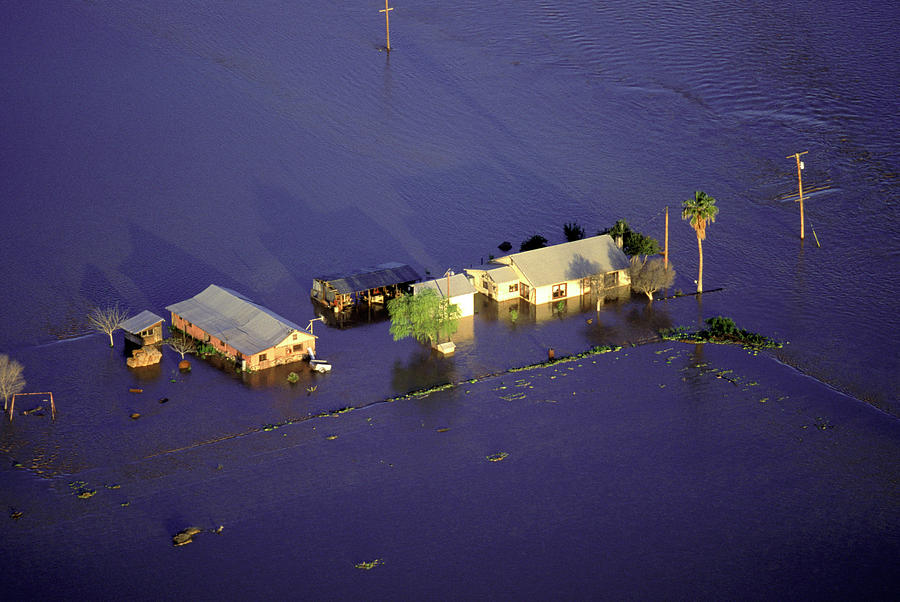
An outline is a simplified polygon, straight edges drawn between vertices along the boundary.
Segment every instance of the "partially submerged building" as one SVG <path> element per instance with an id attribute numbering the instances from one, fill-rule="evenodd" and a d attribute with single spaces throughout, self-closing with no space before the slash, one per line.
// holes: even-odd
<path id="1" fill-rule="evenodd" d="M 520 278 L 516 271 L 510 266 L 496 263 L 490 263 L 483 267 L 466 269 L 467 273 L 472 277 L 472 282 L 476 290 L 494 300 L 500 302 L 519 298 L 519 286 Z"/>
<path id="2" fill-rule="evenodd" d="M 600 235 L 584 239 L 517 253 L 498 258 L 484 268 L 466 270 L 472 275 L 479 290 L 500 301 L 513 298 L 514 291 L 519 298 L 536 305 L 577 297 L 593 292 L 603 294 L 629 285 L 628 269 L 630 261 L 609 235 Z M 510 270 L 515 274 L 517 283 L 512 282 Z"/>
<path id="3" fill-rule="evenodd" d="M 172 325 L 196 339 L 212 346 L 219 352 L 240 362 L 243 370 L 258 370 L 301 360 L 314 350 L 316 337 L 296 324 L 253 302 L 239 293 L 216 285 L 211 285 L 203 291 L 190 299 L 166 307 L 171 314 Z"/>
<path id="4" fill-rule="evenodd" d="M 154 344 L 163 341 L 163 318 L 148 310 L 144 310 L 135 316 L 124 321 L 120 326 L 124 332 L 125 340 L 140 347 Z"/>
<path id="5" fill-rule="evenodd" d="M 402 263 L 391 262 L 347 273 L 316 277 L 311 291 L 311 298 L 337 313 L 364 302 L 370 305 L 382 304 L 404 292 L 408 291 L 410 286 L 421 279 L 418 273 L 410 266 Z"/>
<path id="6" fill-rule="evenodd" d="M 459 306 L 461 318 L 474 315 L 474 295 L 476 290 L 469 278 L 464 274 L 453 274 L 448 278 L 444 277 L 412 285 L 413 294 L 417 294 L 426 289 L 434 289 L 439 297 L 445 299 L 449 296 L 450 304 Z"/>

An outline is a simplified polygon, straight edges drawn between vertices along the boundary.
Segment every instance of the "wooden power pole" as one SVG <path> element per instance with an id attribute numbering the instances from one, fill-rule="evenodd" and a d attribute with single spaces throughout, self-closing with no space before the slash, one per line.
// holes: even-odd
<path id="1" fill-rule="evenodd" d="M 393 8 L 388 6 L 388 0 L 385 0 L 385 9 L 378 11 L 385 13 L 386 23 L 386 49 L 389 53 L 391 49 L 390 43 L 389 22 L 389 12 L 393 10 Z"/>
<path id="2" fill-rule="evenodd" d="M 805 237 L 804 220 L 803 198 L 802 175 L 803 163 L 800 159 L 801 156 L 807 154 L 807 150 L 802 152 L 787 156 L 788 159 L 792 158 L 796 158 L 799 192 L 800 214 L 800 237 L 802 241 Z"/>
<path id="3" fill-rule="evenodd" d="M 668 206 L 666 206 L 665 211 L 665 225 L 664 248 L 664 269 L 667 270 L 668 268 L 668 243 L 669 223 L 669 219 Z"/>

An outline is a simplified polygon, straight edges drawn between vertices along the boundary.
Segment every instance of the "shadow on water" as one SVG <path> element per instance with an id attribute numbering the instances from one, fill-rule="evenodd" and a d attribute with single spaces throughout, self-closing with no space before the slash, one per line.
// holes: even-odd
<path id="1" fill-rule="evenodd" d="M 391 385 L 394 391 L 400 393 L 422 389 L 441 384 L 455 382 L 458 378 L 453 358 L 441 356 L 427 347 L 422 347 L 415 350 L 407 361 L 396 360 L 392 368 Z"/>

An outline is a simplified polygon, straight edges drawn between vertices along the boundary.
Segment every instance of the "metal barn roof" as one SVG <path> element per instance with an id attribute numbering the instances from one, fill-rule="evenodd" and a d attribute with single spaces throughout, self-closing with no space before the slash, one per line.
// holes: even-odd
<path id="1" fill-rule="evenodd" d="M 453 297 L 470 294 L 474 294 L 476 290 L 465 274 L 455 274 L 450 277 L 450 296 Z M 446 297 L 447 281 L 447 277 L 444 277 L 412 285 L 415 294 L 427 288 L 434 289 L 440 297 Z"/>
<path id="2" fill-rule="evenodd" d="M 121 324 L 121 328 L 125 331 L 134 334 L 136 334 L 164 320 L 163 318 L 147 310 L 145 310 L 133 317 L 128 319 Z"/>
<path id="3" fill-rule="evenodd" d="M 310 338 L 316 338 L 296 324 L 263 307 L 256 304 L 237 292 L 215 285 L 211 285 L 203 291 L 190 299 L 168 306 L 167 310 L 194 324 L 209 334 L 225 342 L 245 355 L 252 355 L 265 350 L 281 342 L 294 331 L 298 331 Z"/>
<path id="4" fill-rule="evenodd" d="M 421 277 L 413 268 L 408 265 L 395 262 L 391 262 L 368 268 L 364 268 L 349 274 L 340 274 L 316 277 L 315 280 L 325 281 L 339 293 L 344 294 L 366 291 L 374 288 L 418 281 Z"/>
<path id="5" fill-rule="evenodd" d="M 522 252 L 507 256 L 502 259 L 509 259 L 535 287 L 543 286 L 629 268 L 629 260 L 622 250 L 618 248 L 610 235 L 600 235 L 575 241 Z"/>

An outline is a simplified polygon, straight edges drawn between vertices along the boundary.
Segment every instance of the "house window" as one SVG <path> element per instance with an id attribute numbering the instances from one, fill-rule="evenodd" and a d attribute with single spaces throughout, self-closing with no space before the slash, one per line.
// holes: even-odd
<path id="1" fill-rule="evenodd" d="M 561 284 L 557 284 L 552 286 L 552 299 L 558 299 L 567 297 L 567 286 L 565 282 Z"/>
<path id="2" fill-rule="evenodd" d="M 303 351 L 303 344 L 295 344 L 292 349 L 294 353 L 300 352 Z"/>
<path id="3" fill-rule="evenodd" d="M 263 354 L 265 353 L 259 355 L 259 362 L 263 362 L 267 360 L 267 354 Z"/>
<path id="4" fill-rule="evenodd" d="M 296 341 L 298 338 L 298 334 L 296 333 L 294 333 L 292 337 L 292 340 Z"/>
<path id="5" fill-rule="evenodd" d="M 520 283 L 519 292 L 522 299 L 530 300 L 530 287 L 524 283 Z"/>
<path id="6" fill-rule="evenodd" d="M 517 292 L 518 290 L 518 283 L 513 284 L 509 285 L 509 290 L 507 291 L 511 293 L 513 292 Z"/>
<path id="7" fill-rule="evenodd" d="M 619 279 L 619 273 L 617 271 L 604 274 L 604 287 L 614 287 L 618 285 Z"/>

